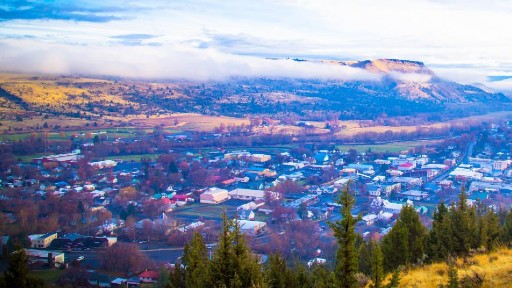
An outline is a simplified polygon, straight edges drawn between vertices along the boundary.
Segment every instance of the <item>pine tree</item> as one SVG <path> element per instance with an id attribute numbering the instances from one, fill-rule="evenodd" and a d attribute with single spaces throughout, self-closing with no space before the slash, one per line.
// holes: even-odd
<path id="1" fill-rule="evenodd" d="M 453 252 L 457 255 L 467 255 L 470 249 L 474 247 L 475 238 L 478 239 L 477 235 L 476 224 L 472 223 L 476 214 L 475 209 L 470 209 L 467 204 L 467 197 L 463 188 L 461 191 L 457 205 L 452 206 L 450 210 L 450 216 L 452 224 L 451 228 L 453 239 Z"/>
<path id="2" fill-rule="evenodd" d="M 287 278 L 288 270 L 286 262 L 284 258 L 277 254 L 271 254 L 268 259 L 268 264 L 266 265 L 264 270 L 266 283 L 269 288 L 287 288 Z"/>
<path id="3" fill-rule="evenodd" d="M 346 288 L 358 287 L 358 283 L 355 275 L 358 271 L 358 257 L 355 244 L 357 235 L 355 232 L 355 224 L 360 220 L 360 216 L 355 217 L 351 214 L 351 210 L 355 203 L 355 200 L 353 196 L 349 194 L 348 187 L 349 185 L 342 192 L 338 201 L 341 206 L 341 213 L 342 219 L 333 223 L 329 223 L 329 225 L 333 231 L 339 246 L 336 257 L 336 262 L 335 275 L 339 287 Z"/>
<path id="4" fill-rule="evenodd" d="M 371 287 L 377 288 L 381 288 L 382 286 L 382 281 L 384 277 L 383 264 L 383 256 L 380 247 L 378 243 L 372 241 L 371 244 L 371 272 L 372 270 L 371 277 L 373 282 L 373 286 Z"/>
<path id="5" fill-rule="evenodd" d="M 446 287 L 447 288 L 458 288 L 459 286 L 458 272 L 452 259 L 452 261 L 449 261 L 448 272 L 448 283 Z"/>
<path id="6" fill-rule="evenodd" d="M 449 215 L 449 211 L 444 202 L 441 202 L 434 213 L 433 218 L 433 224 L 428 236 L 427 249 L 427 253 L 429 260 L 433 262 L 442 260 L 448 257 L 453 248 L 452 242 L 451 231 L 451 224 Z"/>
<path id="7" fill-rule="evenodd" d="M 398 288 L 400 283 L 400 272 L 397 268 L 393 273 L 390 281 L 391 282 L 386 285 L 386 288 Z"/>
<path id="8" fill-rule="evenodd" d="M 500 238 L 500 229 L 501 229 L 498 216 L 492 209 L 489 209 L 485 216 L 484 217 L 485 221 L 487 224 L 487 238 L 485 243 L 482 243 L 486 248 L 489 251 L 493 250 L 495 245 L 499 242 Z"/>
<path id="9" fill-rule="evenodd" d="M 382 245 L 382 250 L 386 264 L 387 272 L 397 268 L 401 265 L 410 265 L 422 261 L 426 250 L 425 248 L 426 238 L 428 234 L 426 229 L 421 222 L 419 216 L 412 206 L 406 205 L 401 211 L 396 223 L 387 235 L 383 238 Z"/>
<path id="10" fill-rule="evenodd" d="M 512 210 L 509 210 L 507 214 L 503 225 L 501 228 L 501 239 L 504 243 L 508 245 L 512 244 Z"/>
<path id="11" fill-rule="evenodd" d="M 210 261 L 208 258 L 208 252 L 202 236 L 197 232 L 195 232 L 191 242 L 187 243 L 184 249 L 183 262 L 182 262 L 185 268 L 185 279 L 186 287 L 208 287 L 210 271 Z"/>
<path id="12" fill-rule="evenodd" d="M 359 272 L 363 273 L 366 275 L 371 275 L 372 271 L 372 250 L 371 243 L 363 240 L 359 246 L 358 252 Z"/>
<path id="13" fill-rule="evenodd" d="M 219 244 L 213 255 L 210 287 L 261 287 L 264 280 L 260 265 L 256 256 L 252 254 L 246 243 L 244 235 L 241 233 L 239 224 L 233 220 L 228 220 L 224 211 L 223 216 L 222 230 L 219 236 Z"/>
<path id="14" fill-rule="evenodd" d="M 9 255 L 9 265 L 8 269 L 4 273 L 4 280 L 7 287 L 11 287 L 24 288 L 28 287 L 32 288 L 45 287 L 44 282 L 40 279 L 33 278 L 28 276 L 28 258 L 24 249 L 20 245 L 16 245 L 16 250 Z"/>

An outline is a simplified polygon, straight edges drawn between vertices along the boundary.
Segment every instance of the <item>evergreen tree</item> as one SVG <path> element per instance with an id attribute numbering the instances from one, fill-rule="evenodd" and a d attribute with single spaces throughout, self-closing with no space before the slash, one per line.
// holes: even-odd
<path id="1" fill-rule="evenodd" d="M 448 272 L 448 283 L 446 287 L 449 288 L 458 288 L 459 286 L 458 272 L 456 268 L 455 267 L 454 261 L 450 261 L 449 263 Z"/>
<path id="2" fill-rule="evenodd" d="M 208 252 L 202 236 L 197 232 L 195 232 L 191 242 L 187 243 L 184 249 L 183 261 L 182 262 L 185 268 L 185 279 L 186 287 L 208 287 L 209 282 L 210 268 L 210 261 L 208 258 Z"/>
<path id="3" fill-rule="evenodd" d="M 181 263 L 177 262 L 175 265 L 174 269 L 170 272 L 169 277 L 169 281 L 166 286 L 166 288 L 179 288 L 186 287 L 185 280 L 185 270 Z"/>
<path id="4" fill-rule="evenodd" d="M 377 288 L 381 288 L 382 286 L 382 281 L 384 277 L 383 264 L 383 256 L 380 247 L 378 243 L 372 241 L 371 244 L 371 278 L 373 282 L 373 286 L 371 287 Z"/>
<path id="5" fill-rule="evenodd" d="M 382 249 L 386 263 L 386 269 L 389 271 L 397 268 L 401 265 L 408 265 L 416 263 L 422 260 L 426 251 L 425 246 L 427 234 L 427 231 L 421 222 L 418 214 L 411 205 L 406 205 L 401 211 L 396 223 L 387 235 L 383 238 Z"/>
<path id="6" fill-rule="evenodd" d="M 336 282 L 336 278 L 334 272 L 327 269 L 325 265 L 321 264 L 314 264 L 313 266 L 312 277 L 312 286 L 310 287 L 321 288 L 333 288 L 338 287 Z"/>
<path id="7" fill-rule="evenodd" d="M 286 262 L 284 258 L 277 254 L 273 254 L 269 256 L 268 263 L 265 267 L 264 271 L 265 275 L 266 284 L 267 284 L 269 288 L 284 288 L 288 287 L 287 282 L 288 270 Z"/>
<path id="8" fill-rule="evenodd" d="M 357 236 L 355 232 L 355 226 L 361 217 L 355 217 L 351 214 L 351 210 L 355 203 L 355 200 L 353 196 L 349 194 L 348 185 L 342 192 L 338 201 L 341 206 L 341 213 L 342 219 L 333 223 L 329 223 L 330 226 L 338 243 L 339 247 L 337 251 L 336 260 L 335 276 L 339 287 L 346 288 L 358 287 L 358 283 L 355 275 L 358 271 L 358 257 L 355 244 Z"/>
<path id="9" fill-rule="evenodd" d="M 400 272 L 397 268 L 393 273 L 390 281 L 391 282 L 386 285 L 386 288 L 398 288 L 400 283 Z"/>
<path id="10" fill-rule="evenodd" d="M 24 249 L 19 245 L 17 245 L 16 250 L 9 255 L 9 259 L 8 261 L 9 265 L 8 269 L 4 273 L 4 279 L 6 287 L 26 288 L 30 287 L 31 288 L 45 287 L 44 282 L 40 279 L 33 278 L 28 276 L 28 257 L 26 254 Z"/>
<path id="11" fill-rule="evenodd" d="M 371 243 L 363 240 L 359 246 L 358 253 L 359 268 L 359 272 L 363 273 L 368 276 L 371 275 L 372 271 L 372 250 Z"/>
<path id="12" fill-rule="evenodd" d="M 451 224 L 449 215 L 449 211 L 446 205 L 442 202 L 441 202 L 434 213 L 433 218 L 433 222 L 432 227 L 429 233 L 427 247 L 427 253 L 429 260 L 433 262 L 442 260 L 449 256 L 449 255 L 452 250 Z"/>
<path id="13" fill-rule="evenodd" d="M 222 230 L 219 236 L 219 244 L 213 256 L 210 287 L 262 287 L 264 279 L 260 265 L 256 256 L 252 254 L 246 243 L 244 235 L 241 233 L 239 224 L 233 220 L 228 220 L 224 211 L 223 216 Z"/>
<path id="14" fill-rule="evenodd" d="M 476 237 L 478 239 L 477 235 L 478 231 L 476 231 L 475 227 L 476 225 L 471 221 L 474 221 L 474 215 L 476 215 L 475 209 L 470 209 L 467 204 L 467 197 L 463 188 L 461 191 L 457 205 L 452 206 L 450 210 L 450 216 L 452 224 L 451 228 L 453 239 L 453 252 L 457 255 L 467 255 L 470 249 L 474 247 L 473 243 L 474 243 Z"/>
<path id="15" fill-rule="evenodd" d="M 501 239 L 504 243 L 508 245 L 512 244 L 512 210 L 509 210 L 504 221 L 504 223 L 502 227 L 501 228 Z"/>
<path id="16" fill-rule="evenodd" d="M 499 242 L 500 238 L 500 227 L 499 218 L 497 214 L 491 209 L 488 209 L 488 211 L 484 216 L 485 222 L 487 226 L 487 235 L 486 242 L 480 244 L 484 246 L 485 246 L 488 251 L 489 251 L 493 250 L 495 245 Z"/>

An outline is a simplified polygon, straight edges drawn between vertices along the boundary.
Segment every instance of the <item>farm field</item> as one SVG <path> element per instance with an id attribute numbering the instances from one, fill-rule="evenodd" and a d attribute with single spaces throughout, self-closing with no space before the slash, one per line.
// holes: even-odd
<path id="1" fill-rule="evenodd" d="M 443 140 L 420 140 L 418 141 L 412 141 L 394 142 L 383 144 L 363 144 L 357 145 L 353 144 L 349 145 L 340 145 L 336 146 L 340 151 L 345 152 L 351 149 L 354 149 L 360 152 L 367 151 L 369 149 L 373 152 L 382 152 L 397 153 L 418 147 L 438 144 Z"/>

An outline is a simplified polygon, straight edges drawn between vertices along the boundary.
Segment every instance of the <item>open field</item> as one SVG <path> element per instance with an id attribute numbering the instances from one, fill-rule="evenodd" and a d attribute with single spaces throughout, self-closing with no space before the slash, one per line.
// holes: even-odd
<path id="1" fill-rule="evenodd" d="M 372 152 L 384 152 L 397 153 L 418 147 L 438 144 L 443 140 L 421 140 L 419 141 L 412 141 L 394 142 L 383 144 L 376 144 L 346 145 L 338 145 L 337 148 L 341 151 L 345 152 L 350 149 L 354 149 L 360 151 L 366 151 L 370 148 Z"/>
<path id="2" fill-rule="evenodd" d="M 512 250 L 503 248 L 495 252 L 488 254 L 477 255 L 469 259 L 468 264 L 464 265 L 462 259 L 458 259 L 457 263 L 458 275 L 459 279 L 469 275 L 471 276 L 477 273 L 485 278 L 482 288 L 488 288 L 509 287 L 512 282 Z M 427 288 L 435 288 L 441 284 L 445 285 L 448 281 L 447 270 L 448 266 L 444 263 L 435 263 L 437 264 L 428 265 L 420 268 L 416 268 L 402 273 L 400 283 L 400 287 Z"/>
<path id="3" fill-rule="evenodd" d="M 200 218 L 204 218 L 210 220 L 221 220 L 223 211 L 225 210 L 229 218 L 235 215 L 236 207 L 248 201 L 229 200 L 219 204 L 200 204 L 198 203 L 182 207 L 173 212 L 173 216 L 179 218 L 191 220 L 196 220 Z"/>
<path id="4" fill-rule="evenodd" d="M 162 117 L 133 119 L 129 121 L 130 124 L 137 127 L 153 127 L 159 125 L 176 128 L 183 130 L 204 131 L 210 131 L 222 124 L 226 126 L 233 125 L 239 126 L 243 124 L 248 125 L 250 124 L 249 119 L 220 116 L 212 116 L 190 113 L 179 113 L 171 116 Z"/>
<path id="5" fill-rule="evenodd" d="M 59 277 L 59 276 L 65 271 L 56 269 L 54 270 L 39 270 L 31 271 L 29 272 L 29 276 L 30 276 L 41 279 L 47 284 L 45 285 L 55 285 L 54 283 L 56 282 Z"/>

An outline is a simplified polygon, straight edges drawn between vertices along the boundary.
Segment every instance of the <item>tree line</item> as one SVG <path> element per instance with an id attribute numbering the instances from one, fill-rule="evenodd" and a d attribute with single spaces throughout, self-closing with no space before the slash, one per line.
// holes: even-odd
<path id="1" fill-rule="evenodd" d="M 468 204 L 466 193 L 462 190 L 456 203 L 440 203 L 435 211 L 432 228 L 428 230 L 413 207 L 409 205 L 404 206 L 394 225 L 381 241 L 365 240 L 355 232 L 355 226 L 361 217 L 350 214 L 356 200 L 346 188 L 342 193 L 338 202 L 341 206 L 342 219 L 329 224 L 338 243 L 334 265 L 324 264 L 315 264 L 308 266 L 298 262 L 290 263 L 282 256 L 278 254 L 270 255 L 266 264 L 260 264 L 259 258 L 253 254 L 248 246 L 237 222 L 224 218 L 217 248 L 212 253 L 207 247 L 202 236 L 197 233 L 184 249 L 184 255 L 170 274 L 168 287 L 364 287 L 368 284 L 372 287 L 398 287 L 402 269 L 437 262 L 449 261 L 455 257 L 461 257 L 465 259 L 473 253 L 493 250 L 501 244 L 512 244 L 512 211 L 501 211 L 497 212 L 478 201 L 473 205 Z M 450 285 L 456 285 L 457 271 L 451 264 L 448 273 Z M 391 273 L 392 275 L 387 285 L 383 285 L 384 278 Z"/>

